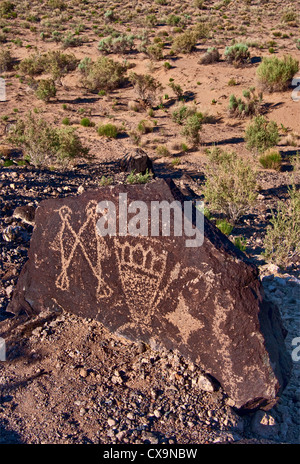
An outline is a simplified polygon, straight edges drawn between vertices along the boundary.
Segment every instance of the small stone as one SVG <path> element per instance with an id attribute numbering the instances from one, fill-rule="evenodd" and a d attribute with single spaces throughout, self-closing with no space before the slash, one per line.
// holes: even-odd
<path id="1" fill-rule="evenodd" d="M 14 210 L 13 217 L 16 218 L 20 219 L 26 223 L 31 224 L 29 225 L 34 225 L 35 211 L 35 207 L 29 205 L 26 205 L 18 207 Z"/>
<path id="2" fill-rule="evenodd" d="M 79 372 L 80 377 L 85 378 L 87 377 L 88 373 L 87 369 L 83 368 L 81 368 Z"/>
<path id="3" fill-rule="evenodd" d="M 204 375 L 200 374 L 198 378 L 198 386 L 201 390 L 209 392 L 213 392 L 214 391 L 214 387 L 213 383 L 209 380 L 209 378 Z"/>
<path id="4" fill-rule="evenodd" d="M 155 409 L 153 413 L 156 418 L 160 418 L 161 416 L 161 412 L 157 409 Z"/>
<path id="5" fill-rule="evenodd" d="M 84 191 L 84 187 L 81 185 L 80 185 L 77 190 L 78 195 L 79 194 L 82 194 Z"/>
<path id="6" fill-rule="evenodd" d="M 14 287 L 13 285 L 9 285 L 5 290 L 7 296 L 9 299 L 13 291 Z"/>
<path id="7" fill-rule="evenodd" d="M 265 412 L 259 409 L 254 415 L 251 422 L 251 426 L 252 432 L 265 438 L 274 438 L 278 435 L 279 427 L 274 418 L 270 414 Z"/>
<path id="8" fill-rule="evenodd" d="M 110 427 L 114 427 L 116 425 L 116 421 L 114 419 L 110 418 L 108 418 L 107 422 Z"/>

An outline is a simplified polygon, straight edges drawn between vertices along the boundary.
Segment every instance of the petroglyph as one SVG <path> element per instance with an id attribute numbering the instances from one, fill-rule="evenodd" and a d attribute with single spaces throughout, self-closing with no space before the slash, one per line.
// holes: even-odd
<path id="1" fill-rule="evenodd" d="M 70 280 L 69 269 L 77 248 L 79 247 L 85 258 L 93 274 L 96 278 L 98 282 L 96 293 L 98 299 L 110 296 L 112 292 L 111 288 L 105 283 L 102 277 L 102 261 L 109 256 L 109 251 L 103 238 L 98 235 L 96 231 L 96 225 L 97 215 L 96 211 L 97 203 L 95 200 L 88 203 L 86 210 L 86 218 L 77 233 L 70 223 L 71 219 L 72 211 L 68 206 L 64 206 L 57 210 L 61 220 L 61 227 L 51 248 L 56 250 L 58 244 L 61 260 L 61 271 L 56 280 L 56 286 L 62 290 L 69 290 L 70 286 Z M 86 231 L 89 235 L 89 239 L 87 242 L 83 237 Z M 94 251 L 90 244 L 94 245 Z M 93 260 L 93 254 L 97 255 Z"/>
<path id="2" fill-rule="evenodd" d="M 188 340 L 191 334 L 200 329 L 204 327 L 203 323 L 193 317 L 190 313 L 189 308 L 186 303 L 184 298 L 181 293 L 179 298 L 179 302 L 174 312 L 167 314 L 166 317 L 179 331 L 182 338 L 185 343 L 188 343 Z"/>
<path id="3" fill-rule="evenodd" d="M 150 241 L 144 238 L 134 245 L 126 241 L 116 240 L 114 241 L 120 279 L 127 304 L 132 314 L 134 320 L 141 320 L 145 323 L 149 323 L 156 306 L 154 302 L 160 288 L 161 282 L 165 274 L 167 259 L 167 253 L 163 250 L 159 250 L 159 242 L 152 239 Z"/>

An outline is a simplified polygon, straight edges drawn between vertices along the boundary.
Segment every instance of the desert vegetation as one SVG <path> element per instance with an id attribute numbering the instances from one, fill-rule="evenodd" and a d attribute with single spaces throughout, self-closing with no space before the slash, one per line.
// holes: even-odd
<path id="1" fill-rule="evenodd" d="M 190 172 L 198 179 L 198 192 L 205 201 L 209 210 L 218 215 L 220 229 L 227 231 L 224 221 L 238 232 L 247 213 L 259 204 L 260 190 L 270 189 L 272 184 L 285 186 L 285 200 L 290 201 L 287 189 L 293 182 L 297 191 L 299 183 L 299 124 L 297 120 L 298 103 L 291 98 L 293 78 L 299 77 L 299 15 L 293 2 L 285 0 L 279 13 L 276 1 L 199 1 L 176 3 L 166 0 L 146 1 L 130 5 L 112 0 L 108 2 L 45 0 L 26 2 L 22 0 L 1 0 L 0 5 L 0 73 L 6 84 L 7 101 L 0 103 L 0 122 L 1 144 L 20 151 L 20 157 L 37 166 L 75 166 L 80 158 L 88 163 L 118 157 L 121 148 L 140 147 L 159 165 L 174 175 Z M 2 162 L 3 166 L 14 162 L 6 157 Z M 236 240 L 244 251 L 245 242 Z"/>

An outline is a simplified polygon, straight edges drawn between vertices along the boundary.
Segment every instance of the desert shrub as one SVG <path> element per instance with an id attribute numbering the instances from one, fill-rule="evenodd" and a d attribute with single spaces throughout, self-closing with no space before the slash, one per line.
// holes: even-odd
<path id="1" fill-rule="evenodd" d="M 60 129 L 52 127 L 47 121 L 42 118 L 37 118 L 30 113 L 23 119 L 18 119 L 14 127 L 9 134 L 9 142 L 23 148 L 25 154 L 29 159 L 31 163 L 37 166 L 53 164 L 53 162 L 61 162 L 76 157 L 86 157 L 89 151 L 83 147 L 79 138 L 76 134 L 74 129 L 68 127 Z"/>
<path id="2" fill-rule="evenodd" d="M 217 228 L 225 235 L 230 235 L 233 229 L 234 228 L 232 224 L 231 224 L 227 221 L 223 219 L 219 219 L 221 220 L 217 220 L 216 223 Z"/>
<path id="3" fill-rule="evenodd" d="M 300 153 L 298 150 L 297 152 L 291 159 L 291 164 L 293 168 L 293 171 L 297 173 L 300 173 Z"/>
<path id="4" fill-rule="evenodd" d="M 76 129 L 69 127 L 64 127 L 62 128 L 56 129 L 58 140 L 57 160 L 62 161 L 66 159 L 71 159 L 79 157 L 86 157 L 88 154 L 88 149 L 83 146 L 81 141 L 79 137 L 76 133 Z"/>
<path id="5" fill-rule="evenodd" d="M 116 126 L 114 124 L 108 123 L 109 124 L 104 124 L 99 126 L 97 130 L 99 136 L 105 136 L 109 138 L 116 138 L 118 134 L 118 130 Z"/>
<path id="6" fill-rule="evenodd" d="M 145 120 L 141 120 L 138 124 L 137 129 L 141 134 L 146 134 L 153 131 L 153 127 L 151 123 L 149 121 Z"/>
<path id="7" fill-rule="evenodd" d="M 48 4 L 51 8 L 56 9 L 62 10 L 66 9 L 66 3 L 62 0 L 48 0 Z"/>
<path id="8" fill-rule="evenodd" d="M 200 139 L 200 137 L 199 133 L 202 126 L 201 119 L 196 113 L 192 115 L 187 117 L 185 121 L 182 133 L 187 139 L 189 142 L 195 145 L 199 143 Z"/>
<path id="9" fill-rule="evenodd" d="M 45 72 L 48 72 L 52 74 L 53 79 L 58 79 L 70 72 L 75 70 L 78 64 L 78 59 L 72 54 L 68 54 L 60 52 L 62 51 L 53 50 L 43 55 L 42 60 Z"/>
<path id="10" fill-rule="evenodd" d="M 14 61 L 12 56 L 11 55 L 10 51 L 5 49 L 1 49 L 0 52 L 0 73 L 8 71 L 12 69 Z"/>
<path id="11" fill-rule="evenodd" d="M 265 117 L 260 115 L 255 117 L 252 123 L 250 123 L 245 132 L 245 139 L 248 149 L 254 149 L 260 153 L 264 152 L 268 149 L 277 145 L 280 138 L 279 134 L 278 127 L 275 121 L 268 121 Z"/>
<path id="12" fill-rule="evenodd" d="M 149 58 L 152 60 L 158 61 L 163 59 L 164 58 L 163 51 L 164 44 L 162 43 L 155 43 L 157 44 L 152 44 L 147 47 L 145 51 Z"/>
<path id="13" fill-rule="evenodd" d="M 264 240 L 264 255 L 267 261 L 275 263 L 276 265 L 285 266 L 289 264 L 293 258 L 300 259 L 300 242 L 299 238 L 300 234 L 300 190 L 293 186 L 289 188 L 289 197 L 287 201 L 279 201 L 277 205 L 277 211 L 273 211 L 270 223 L 267 227 L 266 234 Z"/>
<path id="14" fill-rule="evenodd" d="M 183 53 L 190 53 L 195 47 L 197 43 L 197 38 L 196 34 L 192 31 L 188 30 L 184 32 L 175 37 L 172 45 L 172 49 L 174 52 Z"/>
<path id="15" fill-rule="evenodd" d="M 90 57 L 85 57 L 80 61 L 78 65 L 78 69 L 80 72 L 81 73 L 87 75 L 89 71 L 92 64 L 92 61 Z"/>
<path id="16" fill-rule="evenodd" d="M 208 202 L 211 208 L 224 214 L 231 224 L 236 223 L 242 215 L 246 213 L 256 200 L 257 194 L 256 173 L 249 163 L 238 157 L 236 153 L 229 153 L 221 151 L 219 148 L 214 148 L 208 153 L 209 163 L 206 170 L 206 180 L 203 192 L 205 198 L 205 202 Z"/>
<path id="17" fill-rule="evenodd" d="M 203 123 L 206 122 L 206 118 L 204 114 L 200 112 L 198 112 L 196 106 L 194 105 L 189 105 L 184 103 L 180 103 L 175 109 L 172 113 L 172 120 L 178 124 L 183 125 L 188 117 L 195 115 L 198 117 L 199 121 Z M 208 120 L 209 116 L 207 119 Z"/>
<path id="18" fill-rule="evenodd" d="M 238 43 L 240 44 L 235 44 L 226 48 L 224 54 L 226 61 L 233 65 L 238 67 L 248 63 L 250 62 L 250 53 L 247 45 L 242 43 Z"/>
<path id="19" fill-rule="evenodd" d="M 6 18 L 8 19 L 14 17 L 16 17 L 15 8 L 15 4 L 9 1 L 5 1 L 5 0 L 0 2 L 0 17 Z"/>
<path id="20" fill-rule="evenodd" d="M 268 150 L 268 151 L 261 156 L 260 155 L 259 161 L 262 166 L 266 169 L 273 169 L 279 171 L 281 167 L 282 162 L 282 158 L 280 152 L 276 150 Z"/>
<path id="21" fill-rule="evenodd" d="M 212 47 L 208 48 L 205 54 L 200 58 L 199 63 L 202 64 L 209 64 L 217 62 L 220 60 L 220 54 L 217 48 L 215 47 Z"/>
<path id="22" fill-rule="evenodd" d="M 149 173 L 148 169 L 147 169 L 145 174 L 139 173 L 135 173 L 135 171 L 132 171 L 128 176 L 126 180 L 127 183 L 132 184 L 144 184 L 150 181 L 151 181 L 152 177 L 153 177 L 151 173 Z"/>
<path id="23" fill-rule="evenodd" d="M 91 91 L 94 92 L 101 90 L 112 90 L 120 87 L 124 79 L 124 75 L 126 71 L 126 67 L 120 63 L 106 57 L 101 57 L 95 62 L 91 62 L 86 65 L 86 70 L 83 76 L 83 85 Z"/>
<path id="24" fill-rule="evenodd" d="M 159 156 L 166 157 L 170 156 L 170 153 L 168 149 L 165 145 L 158 145 L 156 148 L 156 152 Z"/>
<path id="25" fill-rule="evenodd" d="M 194 33 L 197 40 L 208 38 L 210 36 L 211 26 L 205 22 L 198 22 L 193 28 L 193 33 Z"/>
<path id="26" fill-rule="evenodd" d="M 233 243 L 240 251 L 245 252 L 246 250 L 247 245 L 247 241 L 245 237 L 239 236 L 235 237 L 234 236 Z"/>
<path id="27" fill-rule="evenodd" d="M 79 36 L 75 34 L 71 31 L 68 31 L 65 36 L 61 39 L 62 45 L 62 46 L 64 49 L 73 47 L 77 47 L 81 45 L 82 44 L 82 40 Z"/>
<path id="28" fill-rule="evenodd" d="M 289 23 L 297 21 L 297 14 L 295 10 L 290 8 L 286 9 L 285 10 L 281 18 L 282 22 Z"/>
<path id="29" fill-rule="evenodd" d="M 32 77 L 36 75 L 42 74 L 44 71 L 44 59 L 43 55 L 39 54 L 34 54 L 26 58 L 21 61 L 18 67 L 18 70 L 23 74 Z"/>
<path id="30" fill-rule="evenodd" d="M 174 26 L 178 26 L 178 25 L 181 21 L 181 17 L 173 14 L 169 15 L 166 21 L 167 25 Z"/>
<path id="31" fill-rule="evenodd" d="M 150 105 L 154 102 L 157 90 L 161 88 L 161 84 L 153 77 L 149 74 L 141 75 L 134 73 L 129 74 L 129 79 L 133 86 L 138 96 L 143 103 Z"/>
<path id="32" fill-rule="evenodd" d="M 111 177 L 102 176 L 99 182 L 99 185 L 102 186 L 108 186 L 112 184 L 113 182 L 113 178 Z"/>
<path id="33" fill-rule="evenodd" d="M 228 110 L 229 116 L 239 117 L 242 118 L 250 116 L 259 115 L 262 110 L 262 94 L 256 95 L 254 87 L 249 90 L 243 91 L 243 95 L 245 99 L 239 98 L 232 94 L 230 97 Z"/>
<path id="34" fill-rule="evenodd" d="M 179 99 L 182 98 L 183 94 L 183 91 L 181 86 L 172 81 L 168 85 L 173 91 Z"/>
<path id="35" fill-rule="evenodd" d="M 133 50 L 134 42 L 134 35 L 132 34 L 129 35 L 123 34 L 118 37 L 112 37 L 111 35 L 101 40 L 98 45 L 98 50 L 102 52 L 107 54 L 112 53 L 122 54 L 129 53 Z"/>
<path id="36" fill-rule="evenodd" d="M 44 101 L 45 102 L 49 102 L 52 97 L 53 99 L 56 95 L 56 87 L 54 81 L 51 79 L 41 79 L 38 84 L 38 89 L 37 87 L 36 94 L 37 98 Z"/>
<path id="37" fill-rule="evenodd" d="M 258 81 L 262 88 L 269 91 L 269 92 L 280 91 L 287 89 L 292 79 L 299 69 L 299 62 L 293 58 L 289 55 L 285 55 L 282 59 L 275 57 L 265 57 L 260 64 L 257 69 L 257 75 Z"/>
<path id="38" fill-rule="evenodd" d="M 80 124 L 81 126 L 86 127 L 90 127 L 94 126 L 94 123 L 90 121 L 91 120 L 87 117 L 85 117 L 81 119 Z"/>

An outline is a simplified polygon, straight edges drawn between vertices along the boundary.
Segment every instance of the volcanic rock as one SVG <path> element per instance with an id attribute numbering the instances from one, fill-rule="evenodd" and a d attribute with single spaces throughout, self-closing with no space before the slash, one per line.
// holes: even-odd
<path id="1" fill-rule="evenodd" d="M 120 170 L 126 172 L 133 172 L 134 170 L 135 174 L 139 173 L 144 174 L 148 171 L 154 174 L 153 165 L 152 160 L 148 156 L 145 151 L 139 148 L 130 151 L 126 153 L 120 161 Z"/>
<path id="2" fill-rule="evenodd" d="M 134 235 L 128 231 L 131 221 L 142 224 L 143 216 L 136 217 L 138 208 L 134 210 L 132 201 L 142 210 L 145 204 L 147 211 L 151 211 L 151 202 L 178 202 L 183 223 L 186 219 L 182 196 L 172 181 L 159 179 L 144 185 L 115 185 L 84 192 L 83 195 L 42 201 L 36 211 L 35 224 L 29 252 L 29 258 L 22 270 L 8 311 L 17 315 L 24 311 L 29 315 L 46 310 L 58 311 L 62 309 L 86 318 L 95 318 L 111 331 L 128 339 L 176 351 L 198 365 L 201 369 L 220 384 L 236 408 L 253 409 L 259 407 L 269 410 L 275 403 L 290 377 L 291 362 L 284 343 L 285 336 L 277 307 L 265 301 L 257 268 L 204 216 L 204 240 L 202 246 L 187 246 L 187 236 L 174 233 L 175 225 L 171 227 L 169 236 L 160 231 L 158 236 Z M 120 195 L 127 194 L 128 220 L 125 234 L 119 223 L 125 219 L 121 210 Z M 99 234 L 99 221 L 106 218 L 109 235 Z M 112 212 L 115 206 L 118 227 L 113 235 L 114 218 L 108 211 Z M 193 223 L 195 227 L 196 210 L 193 206 Z M 149 229 L 152 217 L 148 215 Z"/>

